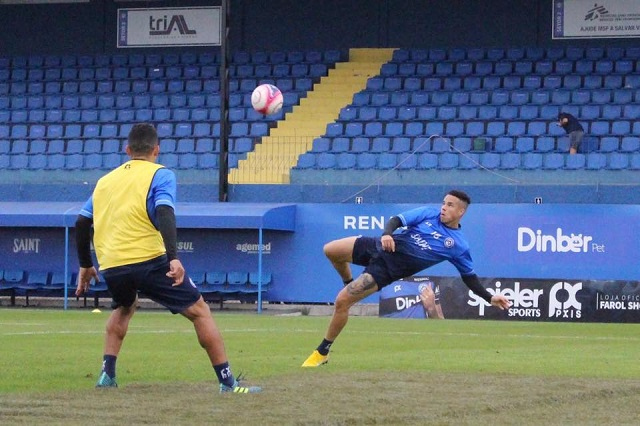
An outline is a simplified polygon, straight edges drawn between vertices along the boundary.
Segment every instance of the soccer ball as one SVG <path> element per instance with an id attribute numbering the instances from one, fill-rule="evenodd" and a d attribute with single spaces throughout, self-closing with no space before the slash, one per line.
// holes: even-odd
<path id="1" fill-rule="evenodd" d="M 283 96 L 281 91 L 276 86 L 269 84 L 261 84 L 253 90 L 251 97 L 251 102 L 254 109 L 258 112 L 264 115 L 269 115 L 277 113 L 281 110 L 283 103 Z"/>

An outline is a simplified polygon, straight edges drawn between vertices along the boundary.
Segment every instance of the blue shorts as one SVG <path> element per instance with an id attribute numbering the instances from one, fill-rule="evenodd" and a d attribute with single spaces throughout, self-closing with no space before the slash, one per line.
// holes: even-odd
<path id="1" fill-rule="evenodd" d="M 181 313 L 199 300 L 201 295 L 186 273 L 182 284 L 178 286 L 173 286 L 174 280 L 165 274 L 170 270 L 168 258 L 164 255 L 144 262 L 106 269 L 102 274 L 113 299 L 112 304 L 113 309 L 120 307 L 131 307 L 135 301 L 138 293 L 160 304 L 168 309 L 174 314 Z"/>
<path id="2" fill-rule="evenodd" d="M 361 236 L 355 240 L 352 256 L 352 263 L 365 267 L 364 272 L 371 274 L 377 285 L 379 290 L 388 285 L 398 280 L 416 274 L 431 265 L 423 260 L 397 252 L 388 252 L 383 250 L 381 243 L 380 238 L 367 237 Z"/>

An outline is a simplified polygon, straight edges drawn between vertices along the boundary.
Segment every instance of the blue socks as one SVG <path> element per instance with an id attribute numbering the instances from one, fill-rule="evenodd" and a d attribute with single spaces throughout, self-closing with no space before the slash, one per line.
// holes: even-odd
<path id="1" fill-rule="evenodd" d="M 226 362 L 221 364 L 215 365 L 213 367 L 219 381 L 221 383 L 227 386 L 232 387 L 235 381 L 228 362 Z"/>
<path id="2" fill-rule="evenodd" d="M 102 370 L 104 372 L 111 378 L 115 378 L 116 372 L 116 363 L 117 357 L 113 355 L 104 355 L 103 359 Z"/>
<path id="3" fill-rule="evenodd" d="M 334 341 L 330 341 L 326 339 L 323 339 L 322 343 L 317 347 L 318 352 L 322 355 L 325 356 L 329 353 L 330 348 Z"/>

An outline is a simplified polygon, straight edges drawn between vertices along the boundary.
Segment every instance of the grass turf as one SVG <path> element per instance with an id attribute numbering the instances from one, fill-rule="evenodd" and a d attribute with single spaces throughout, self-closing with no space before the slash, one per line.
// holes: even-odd
<path id="1" fill-rule="evenodd" d="M 233 370 L 247 374 L 250 383 L 264 386 L 265 392 L 259 395 L 217 395 L 214 375 L 188 321 L 161 311 L 140 311 L 134 318 L 118 361 L 119 390 L 93 390 L 100 367 L 106 312 L 11 309 L 1 309 L 0 314 L 0 360 L 0 416 L 3 424 L 84 424 L 95 421 L 104 424 L 132 423 L 137 424 L 198 424 L 219 423 L 242 424 L 452 424 L 635 424 L 640 386 L 640 366 L 637 362 L 638 324 L 603 324 L 493 321 L 425 320 L 397 320 L 354 316 L 332 349 L 329 364 L 316 369 L 300 369 L 300 365 L 322 338 L 329 319 L 324 317 L 215 313 Z"/>

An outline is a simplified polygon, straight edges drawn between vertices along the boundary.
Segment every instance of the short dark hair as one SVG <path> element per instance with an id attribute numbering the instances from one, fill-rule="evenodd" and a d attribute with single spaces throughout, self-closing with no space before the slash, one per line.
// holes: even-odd
<path id="1" fill-rule="evenodd" d="M 133 126 L 128 135 L 128 145 L 131 151 L 136 154 L 150 154 L 158 143 L 158 137 L 156 129 L 152 124 L 146 123 L 138 123 Z"/>
<path id="2" fill-rule="evenodd" d="M 467 205 L 471 204 L 471 200 L 469 196 L 464 192 L 460 190 L 452 190 L 447 193 L 447 194 L 455 197 L 466 203 Z"/>

